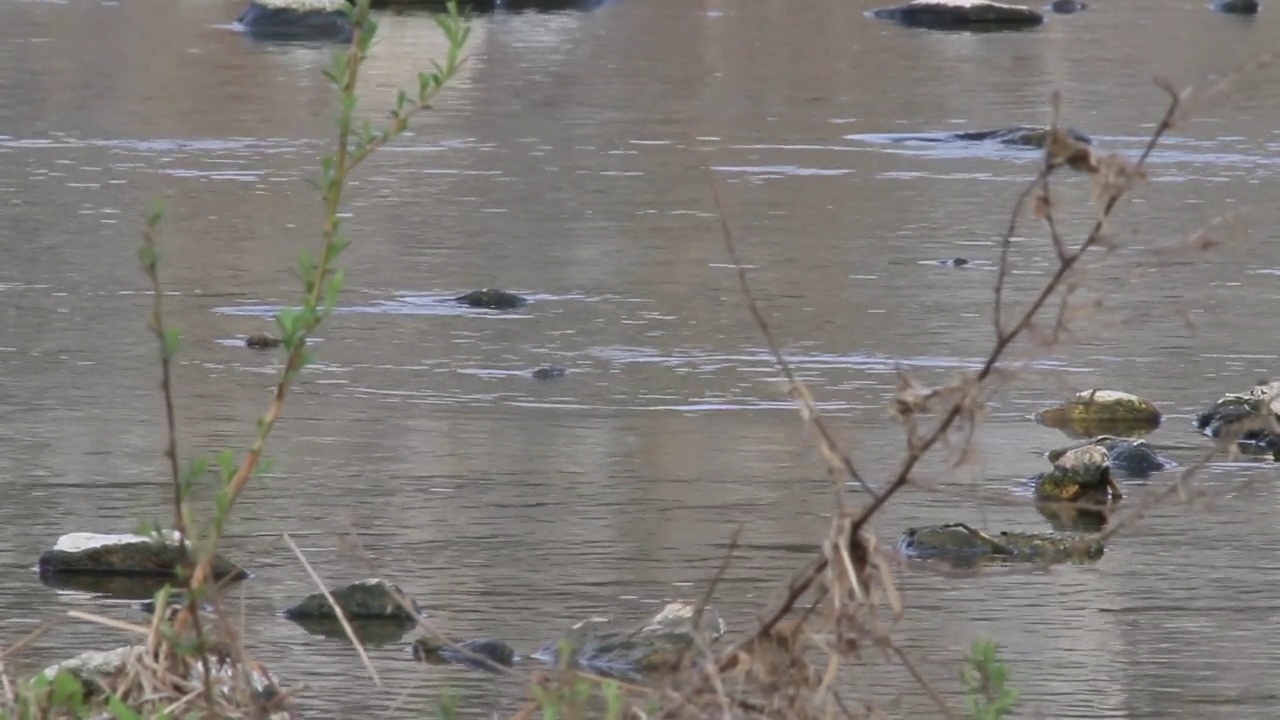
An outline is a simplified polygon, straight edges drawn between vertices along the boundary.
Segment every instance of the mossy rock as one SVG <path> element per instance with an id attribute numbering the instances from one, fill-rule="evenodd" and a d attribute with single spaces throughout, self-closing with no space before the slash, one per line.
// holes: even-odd
<path id="1" fill-rule="evenodd" d="M 1048 564 L 1093 562 L 1102 557 L 1105 549 L 1102 541 L 1092 536 L 1071 534 L 1002 532 L 997 535 L 988 534 L 963 523 L 950 523 L 941 525 L 907 529 L 900 541 L 899 548 L 908 557 L 913 559 L 946 561 L 956 567 L 970 567 L 987 562 Z"/>
<path id="2" fill-rule="evenodd" d="M 1093 389 L 1081 392 L 1062 405 L 1035 413 L 1035 419 L 1043 425 L 1068 432 L 1089 436 L 1104 435 L 1131 435 L 1134 431 L 1153 430 L 1159 426 L 1162 420 L 1162 414 L 1150 401 L 1135 395 L 1118 391 Z"/>
<path id="3" fill-rule="evenodd" d="M 174 533 L 167 533 L 163 538 L 131 534 L 102 534 L 79 532 L 61 536 L 53 549 L 44 552 L 39 559 L 38 565 L 41 575 L 88 575 L 151 576 L 175 578 L 179 562 L 185 560 L 187 568 L 194 566 L 194 552 L 188 545 L 185 557 Z M 215 580 L 227 578 L 237 581 L 248 576 L 246 570 L 218 555 L 212 565 Z"/>
<path id="4" fill-rule="evenodd" d="M 396 586 L 379 579 L 365 579 L 330 592 L 334 602 L 348 619 L 373 620 L 397 620 L 413 622 L 423 614 L 417 604 Z M 293 620 L 335 620 L 337 616 L 334 607 L 322 593 L 317 592 L 307 596 L 301 601 L 283 611 L 284 616 Z M 396 599 L 398 593 L 415 611 L 411 614 Z"/>
<path id="5" fill-rule="evenodd" d="M 1280 381 L 1262 381 L 1246 394 L 1228 394 L 1197 414 L 1193 422 L 1194 427 L 1208 437 L 1221 442 L 1235 441 L 1240 450 L 1247 453 L 1272 454 L 1280 450 Z"/>
<path id="6" fill-rule="evenodd" d="M 460 664 L 479 669 L 496 670 L 493 666 L 510 667 L 514 664 L 516 654 L 512 647 L 503 641 L 485 638 L 461 640 L 455 643 L 457 647 L 450 646 L 435 638 L 422 637 L 415 640 L 411 646 L 411 652 L 415 660 L 432 664 Z"/>
<path id="7" fill-rule="evenodd" d="M 1110 457 L 1106 449 L 1100 445 L 1088 444 L 1068 450 L 1057 458 L 1051 470 L 1034 476 L 1036 499 L 1106 505 L 1111 499 L 1121 499 L 1122 493 L 1112 478 L 1110 471 Z"/>
<path id="8" fill-rule="evenodd" d="M 453 299 L 454 301 L 474 308 L 501 310 L 513 309 L 525 306 L 529 303 L 528 299 L 514 293 L 498 289 L 482 289 L 469 292 Z"/>

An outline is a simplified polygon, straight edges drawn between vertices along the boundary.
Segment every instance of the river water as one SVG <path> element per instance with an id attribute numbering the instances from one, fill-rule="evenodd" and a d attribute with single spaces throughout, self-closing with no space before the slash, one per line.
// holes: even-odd
<path id="1" fill-rule="evenodd" d="M 979 364 L 989 347 L 996 242 L 1035 153 L 880 142 L 880 134 L 1046 123 L 1051 90 L 1063 92 L 1065 118 L 1105 150 L 1136 154 L 1165 107 L 1153 75 L 1204 85 L 1280 39 L 1273 7 L 1250 21 L 1216 14 L 1196 0 L 1105 2 L 1027 33 L 984 35 L 918 32 L 866 18 L 867 1 L 620 0 L 594 12 L 490 16 L 476 20 L 467 70 L 411 132 L 367 163 L 348 192 L 347 293 L 315 344 L 316 359 L 272 439 L 274 465 L 244 496 L 224 548 L 256 574 L 241 586 L 251 649 L 286 681 L 308 683 L 302 706 L 322 718 L 419 713 L 445 687 L 460 689 L 466 715 L 511 708 L 523 693 L 517 682 L 410 662 L 403 641 L 369 650 L 386 688 L 375 687 L 345 643 L 313 637 L 273 614 L 313 588 L 279 534 L 290 532 L 331 585 L 380 573 L 400 584 L 455 636 L 498 636 L 525 652 L 587 615 L 642 616 L 669 600 L 698 598 L 739 522 L 744 544 L 716 599 L 733 632 L 743 632 L 825 533 L 832 506 L 824 469 L 738 296 L 701 166 L 712 165 L 761 303 L 833 428 L 868 477 L 885 483 L 902 453 L 903 432 L 886 410 L 901 366 L 932 383 Z M 334 96 L 321 76 L 330 48 L 250 43 L 227 25 L 241 5 L 218 0 L 0 2 L 0 493 L 0 644 L 73 607 L 141 621 L 129 605 L 44 588 L 31 565 L 65 531 L 129 532 L 139 519 L 168 517 L 157 362 L 145 322 L 151 299 L 135 258 L 143 212 L 161 195 L 168 210 L 160 236 L 168 317 L 186 336 L 175 382 L 183 451 L 247 447 L 280 359 L 239 345 L 298 293 L 290 271 L 299 248 L 314 247 L 322 215 L 311 180 L 333 131 Z M 1209 445 L 1188 426 L 1200 406 L 1277 371 L 1272 305 L 1280 295 L 1280 80 L 1264 70 L 1178 128 L 1151 160 L 1151 180 L 1117 214 L 1117 250 L 1091 264 L 1078 297 L 1103 303 L 1070 344 L 1040 353 L 993 396 L 976 472 L 951 473 L 935 460 L 920 472 L 947 492 L 907 491 L 874 528 L 891 544 L 908 525 L 960 520 L 994 530 L 1046 530 L 1032 507 L 975 501 L 971 490 L 1012 498 L 1066 436 L 1031 422 L 1029 414 L 1085 387 L 1113 387 L 1149 396 L 1168 418 L 1150 440 L 1185 466 Z M 1273 718 L 1280 703 L 1280 502 L 1271 461 L 1216 462 L 1201 479 L 1214 504 L 1164 508 L 1116 538 L 1097 565 L 953 579 L 908 568 L 898 577 L 908 611 L 895 636 L 958 708 L 957 661 L 974 638 L 987 633 L 1004 645 L 1027 718 Z M 387 14 L 363 81 L 362 106 L 379 112 L 444 46 L 429 17 Z M 933 717 L 936 711 L 900 666 L 859 669 L 851 691 L 897 717 Z M 25 668 L 129 638 L 96 626 L 67 621 L 21 657 Z M 1030 226 L 1014 246 L 1013 298 L 1026 301 L 1052 270 L 1049 242 Z M 527 293 L 535 302 L 512 314 L 460 311 L 439 300 L 486 285 Z M 1246 229 L 1209 253 L 1153 254 L 1227 211 Z M 1092 217 L 1083 180 L 1062 182 L 1063 223 L 1076 238 Z M 569 368 L 567 377 L 539 383 L 527 371 L 549 362 Z M 1127 489 L 1138 500 L 1172 481 L 1166 472 Z M 958 255 L 975 261 L 962 269 L 933 262 Z"/>

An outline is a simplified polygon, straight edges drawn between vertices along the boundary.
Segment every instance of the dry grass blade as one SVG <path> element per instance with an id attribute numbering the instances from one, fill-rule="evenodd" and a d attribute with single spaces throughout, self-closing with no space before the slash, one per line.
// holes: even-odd
<path id="1" fill-rule="evenodd" d="M 44 622 L 12 645 L 6 648 L 0 649 L 0 662 L 5 659 L 18 653 L 35 642 L 44 635 L 62 622 L 62 617 L 56 617 Z"/>
<path id="2" fill-rule="evenodd" d="M 343 611 L 335 601 L 320 577 L 314 570 L 287 532 L 282 537 L 302 564 L 304 568 L 322 594 L 334 609 L 336 615 L 348 638 L 352 643 L 377 687 L 382 687 L 382 683 L 378 674 Z"/>
<path id="3" fill-rule="evenodd" d="M 747 278 L 746 271 L 740 260 L 719 191 L 709 168 L 703 167 L 716 209 L 724 244 L 736 270 L 739 286 L 748 310 L 765 339 L 769 350 L 788 383 L 791 397 L 799 406 L 804 419 L 816 429 L 820 438 L 820 449 L 829 467 L 842 469 L 870 495 L 876 498 L 876 493 L 860 475 L 849 456 L 842 452 L 822 420 L 810 393 L 794 373 L 790 365 L 782 354 L 770 327 L 759 308 Z M 843 506 L 843 498 L 837 487 L 837 499 Z"/>

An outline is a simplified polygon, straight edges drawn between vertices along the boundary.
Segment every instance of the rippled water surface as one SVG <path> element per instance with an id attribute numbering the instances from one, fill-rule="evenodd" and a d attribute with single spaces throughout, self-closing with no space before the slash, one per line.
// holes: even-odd
<path id="1" fill-rule="evenodd" d="M 937 383 L 980 365 L 988 349 L 996 241 L 1037 154 L 1001 146 L 890 142 L 892 135 L 1045 123 L 1050 91 L 1063 91 L 1064 118 L 1109 151 L 1138 154 L 1166 102 L 1152 76 L 1205 85 L 1280 39 L 1278 7 L 1247 21 L 1214 13 L 1198 0 L 1105 2 L 1027 33 L 988 35 L 911 31 L 865 17 L 866 0 L 618 0 L 596 11 L 478 18 L 466 72 L 410 133 L 364 166 L 349 193 L 348 293 L 315 344 L 316 357 L 274 437 L 274 466 L 244 496 L 225 550 L 256 573 L 242 588 L 252 649 L 287 681 L 308 683 L 304 705 L 318 717 L 416 712 L 444 686 L 461 688 L 469 712 L 512 708 L 521 688 L 474 672 L 412 664 L 402 642 L 370 649 L 388 689 L 376 689 L 347 645 L 311 636 L 273 614 L 312 588 L 279 534 L 294 533 L 318 571 L 333 584 L 381 573 L 405 587 L 451 632 L 505 638 L 524 653 L 586 615 L 641 616 L 668 599 L 697 599 L 739 522 L 744 545 L 716 600 L 736 633 L 748 629 L 780 583 L 808 557 L 828 526 L 831 494 L 819 459 L 738 296 L 701 166 L 712 166 L 761 301 L 789 355 L 860 466 L 879 483 L 895 469 L 903 434 L 887 410 L 899 367 Z M 315 243 L 322 211 L 310 182 L 332 131 L 333 95 L 321 76 L 329 48 L 251 43 L 227 26 L 239 2 L 0 2 L 0 578 L 0 644 L 73 606 L 139 621 L 131 607 L 42 587 L 31 565 L 61 532 L 130 530 L 140 518 L 167 518 L 157 365 L 144 320 L 152 298 L 135 262 L 142 214 L 159 195 L 169 208 L 161 233 L 166 310 L 186 336 L 176 376 L 182 444 L 188 451 L 247 446 L 280 359 L 239 345 L 297 297 L 291 270 L 300 247 Z M 1150 178 L 1112 227 L 1118 249 L 1092 266 L 1079 292 L 1102 310 L 1078 321 L 1073 345 L 1039 355 L 993 397 L 978 471 L 956 477 L 935 460 L 919 472 L 947 492 L 909 491 L 875 525 L 887 543 L 912 524 L 961 520 L 992 529 L 1045 530 L 1046 521 L 1027 505 L 977 503 L 971 490 L 1012 497 L 1065 436 L 1030 422 L 1029 414 L 1076 390 L 1103 385 L 1148 395 L 1168 417 L 1151 439 L 1185 466 L 1207 445 L 1189 429 L 1189 416 L 1212 399 L 1278 372 L 1273 308 L 1280 297 L 1280 80 L 1264 70 L 1175 132 L 1150 158 Z M 908 610 L 896 636 L 940 688 L 955 693 L 956 659 L 981 632 L 1005 644 L 1028 718 L 1275 718 L 1280 699 L 1280 513 L 1270 460 L 1216 463 L 1203 478 L 1214 504 L 1161 510 L 1115 540 L 1097 566 L 954 579 L 907 568 L 899 579 Z M 362 84 L 362 105 L 380 113 L 444 45 L 428 17 L 388 14 Z M 860 670 L 850 691 L 906 718 L 937 712 L 899 666 Z M 66 622 L 22 656 L 26 667 L 127 640 L 101 628 Z M 1053 269 L 1049 242 L 1029 229 L 1015 243 L 1011 295 L 1026 302 Z M 1248 235 L 1205 254 L 1156 255 L 1228 211 Z M 457 309 L 446 298 L 489 285 L 530 295 L 529 307 L 503 313 Z M 1084 182 L 1060 181 L 1061 221 L 1075 237 L 1092 220 Z M 567 377 L 539 383 L 527 373 L 545 363 L 568 367 Z M 1137 501 L 1171 481 L 1167 472 L 1129 489 Z"/>

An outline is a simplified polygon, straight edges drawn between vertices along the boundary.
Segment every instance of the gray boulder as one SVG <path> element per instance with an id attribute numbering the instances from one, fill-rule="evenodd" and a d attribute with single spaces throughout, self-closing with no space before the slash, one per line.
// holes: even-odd
<path id="1" fill-rule="evenodd" d="M 58 574 L 97 574 L 177 577 L 176 571 L 182 551 L 177 541 L 177 534 L 171 531 L 158 536 L 147 536 L 132 534 L 101 534 L 81 532 L 67 534 L 59 538 L 53 549 L 43 552 L 37 565 L 42 576 Z M 213 567 L 214 578 L 239 580 L 249 576 L 246 571 L 222 557 L 216 557 Z M 188 567 L 194 566 L 194 552 L 188 543 L 186 558 Z"/>

